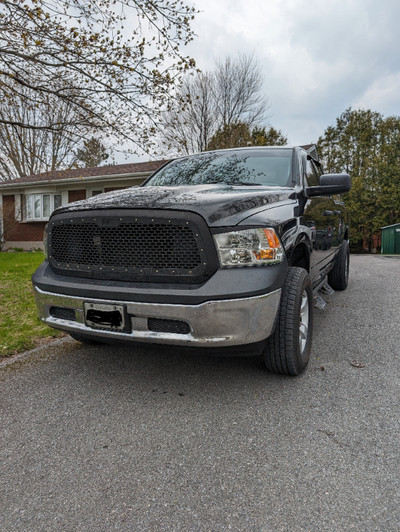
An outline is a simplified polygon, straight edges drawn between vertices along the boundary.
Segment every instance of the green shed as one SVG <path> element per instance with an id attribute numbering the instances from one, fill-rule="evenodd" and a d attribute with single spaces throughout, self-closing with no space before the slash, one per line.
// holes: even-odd
<path id="1" fill-rule="evenodd" d="M 400 254 L 400 223 L 399 223 L 388 226 L 382 227 L 381 252 L 383 254 Z"/>

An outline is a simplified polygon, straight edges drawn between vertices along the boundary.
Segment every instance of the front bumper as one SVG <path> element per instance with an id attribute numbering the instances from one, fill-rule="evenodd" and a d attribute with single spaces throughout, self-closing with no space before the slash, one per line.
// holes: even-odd
<path id="1" fill-rule="evenodd" d="M 137 302 L 118 300 L 112 301 L 113 305 L 125 305 L 132 328 L 132 332 L 128 333 L 94 329 L 85 324 L 84 303 L 111 304 L 110 299 L 86 298 L 54 293 L 42 290 L 34 285 L 35 298 L 41 320 L 51 327 L 100 339 L 146 342 L 185 346 L 210 347 L 244 345 L 261 341 L 267 338 L 272 332 L 280 300 L 280 288 L 269 293 L 252 297 L 208 301 L 197 305 L 183 304 L 164 304 Z M 183 321 L 189 325 L 189 332 L 184 334 L 169 332 L 158 332 L 149 330 L 148 322 L 149 318 Z M 67 309 L 74 319 L 62 319 L 51 315 L 51 307 Z"/>

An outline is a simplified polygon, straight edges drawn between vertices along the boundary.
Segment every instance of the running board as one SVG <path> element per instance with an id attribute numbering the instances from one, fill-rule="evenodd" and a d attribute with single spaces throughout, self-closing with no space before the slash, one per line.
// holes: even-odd
<path id="1" fill-rule="evenodd" d="M 324 309 L 327 303 L 326 302 L 323 298 L 323 297 L 318 294 L 317 293 L 314 297 L 314 306 L 319 309 L 322 310 Z"/>
<path id="2" fill-rule="evenodd" d="M 327 303 L 323 296 L 324 295 L 332 296 L 335 292 L 332 288 L 328 283 L 326 280 L 322 285 L 320 285 L 314 293 L 314 306 L 319 309 L 322 310 L 326 307 Z"/>

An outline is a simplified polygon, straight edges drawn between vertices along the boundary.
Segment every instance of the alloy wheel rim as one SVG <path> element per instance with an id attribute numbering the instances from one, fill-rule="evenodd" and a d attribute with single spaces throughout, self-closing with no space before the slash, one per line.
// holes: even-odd
<path id="1" fill-rule="evenodd" d="M 305 350 L 308 338 L 309 318 L 309 304 L 308 295 L 306 291 L 304 291 L 302 297 L 300 311 L 299 340 L 300 352 L 302 355 Z"/>

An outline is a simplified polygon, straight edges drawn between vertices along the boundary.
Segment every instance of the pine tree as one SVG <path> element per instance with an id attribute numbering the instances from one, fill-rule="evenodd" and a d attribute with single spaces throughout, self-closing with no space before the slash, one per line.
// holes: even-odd
<path id="1" fill-rule="evenodd" d="M 75 158 L 78 166 L 89 167 L 95 167 L 100 166 L 103 161 L 107 160 L 109 156 L 104 145 L 99 139 L 93 137 L 83 142 L 83 147 L 75 151 Z"/>

